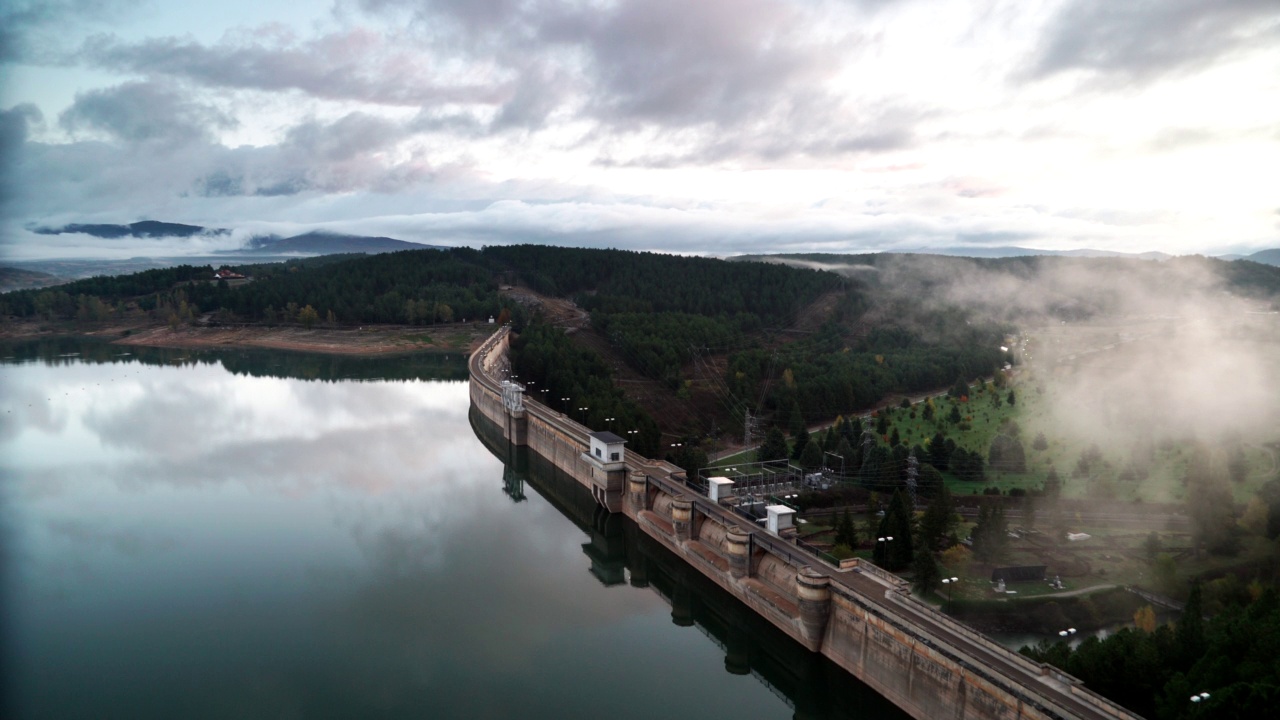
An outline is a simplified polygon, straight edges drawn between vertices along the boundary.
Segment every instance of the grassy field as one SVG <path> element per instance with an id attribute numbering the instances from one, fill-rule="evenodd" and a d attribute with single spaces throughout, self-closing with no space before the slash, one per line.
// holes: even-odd
<path id="1" fill-rule="evenodd" d="M 958 399 L 939 397 L 925 401 L 934 406 L 933 419 L 924 419 L 924 402 L 905 408 L 888 408 L 889 435 L 896 429 L 904 445 L 926 447 L 939 430 L 959 446 L 987 457 L 992 441 L 1002 429 L 1014 432 L 1025 450 L 1027 473 L 1013 473 L 987 470 L 985 482 L 962 479 L 944 470 L 943 476 L 951 493 L 961 495 L 980 494 L 985 488 L 996 487 L 1005 493 L 1017 487 L 1031 491 L 1042 487 L 1052 468 L 1058 473 L 1064 498 L 1094 498 L 1130 502 L 1181 502 L 1185 496 L 1184 479 L 1192 448 L 1189 443 L 1169 441 L 1151 444 L 1138 472 L 1126 473 L 1135 457 L 1131 447 L 1127 450 L 1098 445 L 1099 460 L 1085 473 L 1077 473 L 1077 463 L 1093 443 L 1063 437 L 1055 430 L 1051 404 L 1071 402 L 1036 382 L 1033 374 L 1025 373 L 1011 387 L 973 386 L 969 397 Z M 1280 442 L 1272 444 L 1248 443 L 1241 444 L 1247 469 L 1244 481 L 1233 486 L 1236 502 L 1246 503 L 1263 483 L 1280 475 Z M 713 464 L 724 466 L 755 461 L 755 449 L 724 457 Z M 948 420 L 952 406 L 958 407 L 962 421 L 954 424 Z M 1046 447 L 1037 450 L 1035 439 L 1043 433 Z M 1011 389 L 1016 402 L 1011 405 L 1007 400 Z"/>
<path id="2" fill-rule="evenodd" d="M 1012 385 L 1016 404 L 1007 403 L 1009 390 L 974 386 L 968 399 L 937 398 L 926 401 L 934 405 L 934 419 L 925 421 L 921 405 L 890 411 L 890 434 L 896 428 L 904 444 L 925 446 L 938 430 L 962 448 L 987 456 L 992 442 L 1002 428 L 1014 432 L 1025 450 L 1027 473 L 1011 473 L 988 470 L 986 482 L 966 481 L 946 472 L 942 473 L 952 493 L 966 495 L 981 492 L 984 487 L 998 487 L 1003 493 L 1014 488 L 1039 489 L 1053 468 L 1058 473 L 1064 498 L 1090 498 L 1148 502 L 1178 502 L 1185 498 L 1184 478 L 1192 448 L 1188 442 L 1153 442 L 1139 463 L 1134 466 L 1135 451 L 1098 445 L 1099 459 L 1085 472 L 1076 472 L 1077 463 L 1093 443 L 1063 438 L 1055 429 L 1050 410 L 1051 403 L 1071 402 L 1069 398 L 1058 397 L 1029 377 Z M 1280 455 L 1275 444 L 1242 443 L 1246 469 L 1245 480 L 1233 486 L 1237 502 L 1247 502 L 1261 484 L 1277 476 L 1280 466 Z M 953 405 L 958 407 L 963 421 L 955 425 L 948 420 Z M 1036 450 L 1035 439 L 1042 433 L 1047 446 Z M 1226 463 L 1225 457 L 1216 457 L 1215 461 Z"/>

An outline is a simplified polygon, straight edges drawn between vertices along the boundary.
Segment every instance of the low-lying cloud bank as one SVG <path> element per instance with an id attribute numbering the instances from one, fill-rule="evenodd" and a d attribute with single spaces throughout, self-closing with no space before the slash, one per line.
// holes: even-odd
<path id="1" fill-rule="evenodd" d="M 974 318 L 1011 324 L 1023 331 L 1026 354 L 1019 393 L 1042 392 L 1049 401 L 1046 422 L 1063 442 L 1083 447 L 1094 444 L 1119 464 L 1150 456 L 1162 442 L 1195 443 L 1209 450 L 1211 462 L 1222 468 L 1226 452 L 1245 444 L 1276 443 L 1280 435 L 1280 298 L 1229 283 L 1225 262 L 1195 256 L 1161 261 L 1132 259 L 1018 258 L 993 262 L 923 256 L 878 257 L 872 267 L 846 262 L 801 261 L 793 264 L 829 269 L 863 279 L 891 296 L 918 299 L 937 306 L 961 306 Z M 1181 476 L 1162 479 L 1177 484 Z"/>

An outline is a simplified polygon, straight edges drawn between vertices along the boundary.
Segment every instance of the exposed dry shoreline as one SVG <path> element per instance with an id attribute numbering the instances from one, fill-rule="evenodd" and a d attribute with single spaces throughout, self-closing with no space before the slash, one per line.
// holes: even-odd
<path id="1" fill-rule="evenodd" d="M 62 336 L 106 339 L 117 345 L 191 349 L 254 348 L 345 355 L 362 355 L 371 356 L 421 351 L 468 352 L 489 335 L 492 328 L 485 324 L 458 324 L 428 327 L 391 325 L 373 325 L 360 327 L 324 328 L 239 326 L 235 327 L 191 325 L 174 329 L 165 324 L 124 322 L 80 328 L 74 324 L 28 323 L 9 323 L 0 328 L 0 340 L 20 340 Z"/>

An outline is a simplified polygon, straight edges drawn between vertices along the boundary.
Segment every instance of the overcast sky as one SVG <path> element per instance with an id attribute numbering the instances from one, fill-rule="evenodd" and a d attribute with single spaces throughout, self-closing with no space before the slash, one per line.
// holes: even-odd
<path id="1" fill-rule="evenodd" d="M 187 252 L 237 244 L 249 233 L 324 229 L 451 245 L 533 242 L 698 253 L 853 251 L 1013 245 L 1039 248 L 1224 253 L 1280 247 L 1280 3 L 1275 0 L 974 0 L 343 0 L 311 3 L 234 0 L 195 4 L 170 0 L 7 0 L 0 11 L 1 252 L 11 258 L 102 252 L 158 253 L 136 243 L 32 234 L 34 226 L 155 219 L 237 229 L 231 236 L 184 243 Z"/>

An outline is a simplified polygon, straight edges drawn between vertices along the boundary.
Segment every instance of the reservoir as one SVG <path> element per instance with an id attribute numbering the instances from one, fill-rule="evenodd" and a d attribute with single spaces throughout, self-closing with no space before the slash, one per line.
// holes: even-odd
<path id="1" fill-rule="evenodd" d="M 367 360 L 264 352 L 206 354 L 67 342 L 4 347 L 0 367 L 0 510 L 5 718 L 411 717 L 418 718 L 901 718 L 904 714 L 829 661 L 809 653 L 645 536 L 624 517 L 597 513 L 589 493 L 536 456 L 504 447 L 469 409 L 465 357 L 440 355 Z"/>

